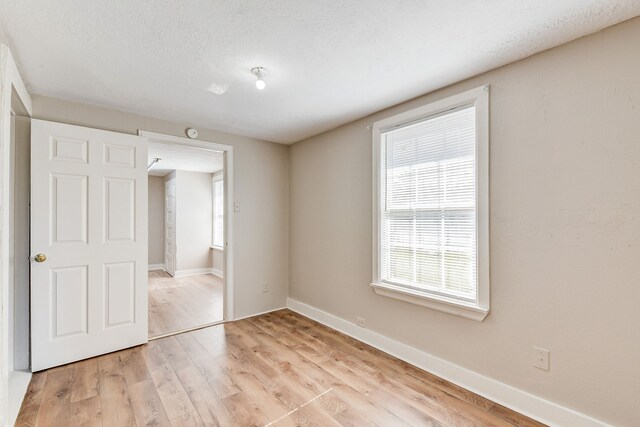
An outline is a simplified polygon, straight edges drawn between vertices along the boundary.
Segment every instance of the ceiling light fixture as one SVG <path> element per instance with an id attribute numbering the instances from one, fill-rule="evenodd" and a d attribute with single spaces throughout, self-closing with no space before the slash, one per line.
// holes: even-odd
<path id="1" fill-rule="evenodd" d="M 255 75 L 257 79 L 255 84 L 257 89 L 259 90 L 263 90 L 265 88 L 266 84 L 264 80 L 264 77 L 268 71 L 265 68 L 261 67 L 256 67 L 252 68 L 251 73 Z"/>

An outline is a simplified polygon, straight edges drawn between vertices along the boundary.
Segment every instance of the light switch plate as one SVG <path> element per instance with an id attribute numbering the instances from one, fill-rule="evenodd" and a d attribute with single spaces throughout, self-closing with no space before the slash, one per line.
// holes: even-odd
<path id="1" fill-rule="evenodd" d="M 537 347 L 533 347 L 532 363 L 534 367 L 542 370 L 549 371 L 549 358 L 550 354 L 549 350 Z"/>

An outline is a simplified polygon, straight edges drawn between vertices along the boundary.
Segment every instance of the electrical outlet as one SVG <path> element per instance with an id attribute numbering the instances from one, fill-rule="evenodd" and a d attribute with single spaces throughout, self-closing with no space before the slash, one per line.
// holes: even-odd
<path id="1" fill-rule="evenodd" d="M 366 328 L 366 319 L 359 317 L 356 318 L 356 323 L 359 327 Z"/>
<path id="2" fill-rule="evenodd" d="M 533 347 L 532 363 L 534 367 L 542 370 L 549 371 L 549 358 L 550 354 L 549 350 L 537 347 Z"/>
<path id="3" fill-rule="evenodd" d="M 263 293 L 266 293 L 270 291 L 270 284 L 267 282 L 265 282 L 263 286 Z"/>

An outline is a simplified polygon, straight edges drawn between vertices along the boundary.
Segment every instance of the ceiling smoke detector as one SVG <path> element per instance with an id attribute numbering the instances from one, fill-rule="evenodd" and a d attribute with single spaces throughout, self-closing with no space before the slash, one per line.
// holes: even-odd
<path id="1" fill-rule="evenodd" d="M 189 138 L 194 139 L 198 137 L 198 132 L 196 129 L 192 128 L 188 128 L 186 131 L 186 134 Z"/>

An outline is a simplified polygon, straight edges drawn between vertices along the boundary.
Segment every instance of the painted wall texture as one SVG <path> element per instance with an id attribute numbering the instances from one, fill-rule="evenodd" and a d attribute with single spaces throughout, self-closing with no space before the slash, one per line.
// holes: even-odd
<path id="1" fill-rule="evenodd" d="M 177 170 L 176 175 L 176 239 L 177 247 L 176 270 L 179 271 L 208 268 L 213 268 L 213 250 L 211 249 L 212 223 L 212 174 Z"/>
<path id="2" fill-rule="evenodd" d="M 638 406 L 640 395 L 640 265 L 640 55 L 631 52 L 631 47 L 640 45 L 640 19 L 636 19 L 465 81 L 297 143 L 290 149 L 290 297 L 353 322 L 357 316 L 365 318 L 370 329 L 472 370 L 612 424 L 622 426 L 640 425 Z M 372 200 L 371 131 L 366 127 L 375 121 L 484 84 L 490 84 L 490 202 L 491 314 L 481 323 L 376 295 L 371 288 Z M 547 373 L 532 367 L 532 346 L 550 349 L 551 370 Z"/>
<path id="3" fill-rule="evenodd" d="M 165 205 L 165 201 L 164 178 L 157 176 L 148 176 L 148 214 L 149 218 L 148 227 L 148 260 L 149 264 L 164 264 L 165 241 L 164 237 Z"/>

